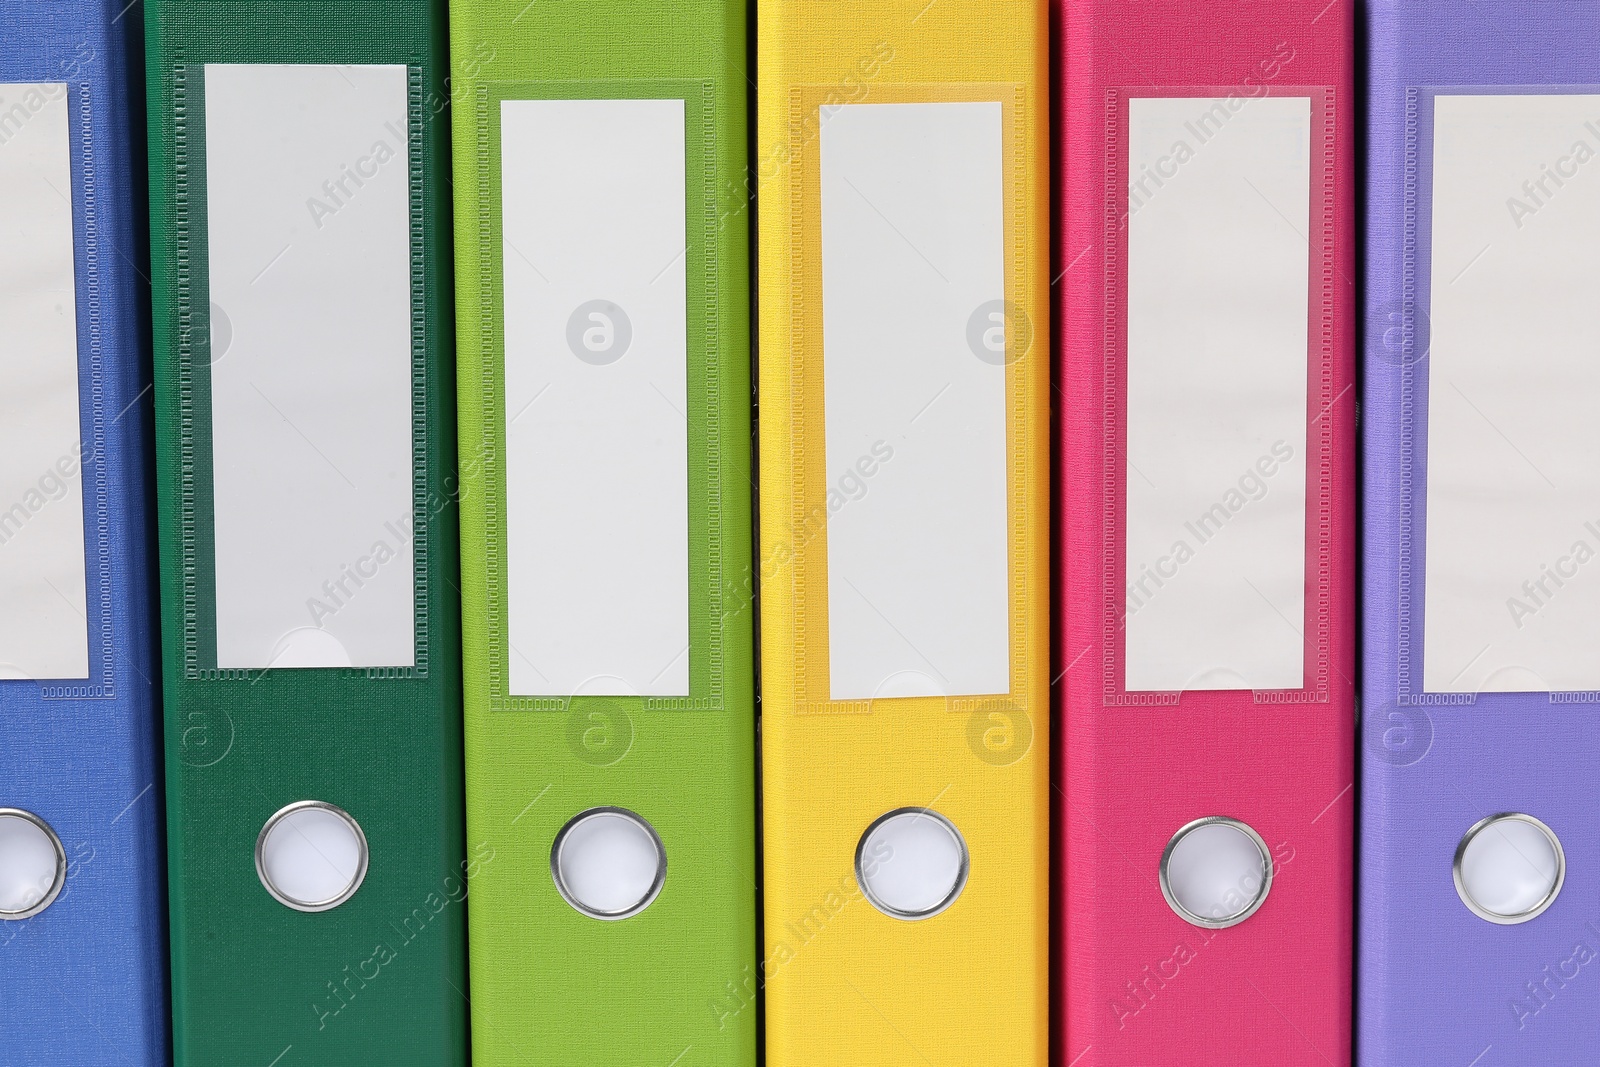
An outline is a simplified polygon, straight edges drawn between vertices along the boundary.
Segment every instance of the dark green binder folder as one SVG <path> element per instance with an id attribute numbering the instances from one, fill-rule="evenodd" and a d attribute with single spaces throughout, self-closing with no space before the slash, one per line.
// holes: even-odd
<path id="1" fill-rule="evenodd" d="M 154 335 L 175 1053 L 178 1067 L 436 1067 L 466 1063 L 465 903 L 469 878 L 494 862 L 491 852 L 465 847 L 462 805 L 458 530 L 454 505 L 455 447 L 445 5 L 427 0 L 148 0 L 147 7 Z"/>

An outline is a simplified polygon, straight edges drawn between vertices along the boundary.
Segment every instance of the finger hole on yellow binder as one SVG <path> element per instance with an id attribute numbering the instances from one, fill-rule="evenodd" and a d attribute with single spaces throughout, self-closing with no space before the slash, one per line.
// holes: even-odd
<path id="1" fill-rule="evenodd" d="M 927 808 L 901 808 L 878 817 L 861 836 L 856 852 L 855 867 L 857 880 L 868 900 L 880 911 L 898 920 L 925 920 L 946 910 L 958 899 L 966 885 L 970 869 L 970 858 L 965 839 L 950 820 Z"/>

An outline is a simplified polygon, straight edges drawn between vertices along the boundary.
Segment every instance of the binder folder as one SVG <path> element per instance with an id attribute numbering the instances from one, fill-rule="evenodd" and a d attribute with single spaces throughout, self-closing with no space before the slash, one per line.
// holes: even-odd
<path id="1" fill-rule="evenodd" d="M 1439 3 L 1369 5 L 1370 97 L 1367 248 L 1364 739 L 1358 1048 L 1363 1063 L 1471 1062 L 1536 1066 L 1589 1059 L 1600 1038 L 1599 993 L 1586 982 L 1600 942 L 1595 856 L 1600 840 L 1584 781 L 1597 739 L 1596 611 L 1593 446 L 1593 407 L 1600 393 L 1589 352 L 1587 287 L 1596 274 L 1600 199 L 1588 172 L 1600 140 L 1600 71 L 1595 3 L 1566 4 L 1559 16 L 1501 3 L 1460 11 Z"/>
<path id="2" fill-rule="evenodd" d="M 1063 323 L 1062 691 L 1063 695 L 1065 1060 L 1081 1066 L 1349 1063 L 1354 794 L 1354 256 L 1351 4 L 1290 0 L 1199 10 L 1190 4 L 1071 0 L 1063 7 L 1061 159 L 1065 213 L 1057 268 Z"/>
<path id="3" fill-rule="evenodd" d="M 160 765 L 155 701 L 154 588 L 145 453 L 150 434 L 143 241 L 135 208 L 143 199 L 142 122 L 138 107 L 139 10 L 121 14 L 121 4 L 47 2 L 6 8 L 0 22 L 0 542 L 0 880 L 0 1063 L 117 1063 L 156 1067 L 168 1062 Z"/>
<path id="4" fill-rule="evenodd" d="M 554 1065 L 755 1064 L 759 987 L 756 947 L 754 601 L 751 537 L 749 267 L 744 6 L 724 0 L 528 6 L 524 0 L 459 0 L 451 5 L 460 401 L 468 832 L 497 857 L 474 886 L 470 925 L 474 1060 L 483 1065 L 522 1065 L 533 1054 Z"/>
<path id="5" fill-rule="evenodd" d="M 1047 11 L 1043 3 L 865 3 L 833 8 L 775 0 L 758 4 L 757 193 L 759 202 L 761 543 L 766 1043 L 774 1067 L 829 1064 L 1044 1063 L 1047 1055 L 1048 789 L 1048 186 Z"/>
<path id="6" fill-rule="evenodd" d="M 263 5 L 225 0 L 160 0 L 147 13 L 158 507 L 160 521 L 175 1055 L 177 1064 L 464 1064 L 466 1055 L 465 902 L 469 880 L 494 861 L 490 851 L 465 849 L 461 795 L 458 575 L 445 105 L 447 60 L 443 4 L 343 0 Z"/>

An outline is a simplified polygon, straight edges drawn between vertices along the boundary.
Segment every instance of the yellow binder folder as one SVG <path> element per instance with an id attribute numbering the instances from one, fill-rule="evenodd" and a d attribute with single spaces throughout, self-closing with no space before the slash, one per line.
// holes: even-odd
<path id="1" fill-rule="evenodd" d="M 757 198 L 759 202 L 761 556 L 768 1062 L 775 1066 L 1044 1064 L 1047 1054 L 1049 650 L 1048 465 L 1049 312 L 1047 10 L 1042 2 L 863 0 L 834 6 L 759 0 Z"/>

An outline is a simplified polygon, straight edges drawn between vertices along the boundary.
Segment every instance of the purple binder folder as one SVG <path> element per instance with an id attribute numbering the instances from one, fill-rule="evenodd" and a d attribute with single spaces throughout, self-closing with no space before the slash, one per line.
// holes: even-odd
<path id="1" fill-rule="evenodd" d="M 1600 420 L 1600 284 L 1600 2 L 1518 3 L 1507 0 L 1369 0 L 1370 83 L 1366 270 L 1363 793 L 1358 960 L 1358 1062 L 1365 1067 L 1553 1067 L 1600 1061 L 1600 651 L 1600 478 L 1600 454 L 1587 448 Z M 1472 829 L 1500 814 L 1528 817 L 1490 825 L 1474 839 Z"/>

